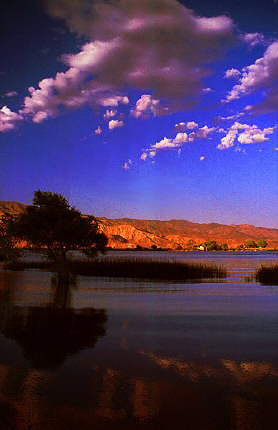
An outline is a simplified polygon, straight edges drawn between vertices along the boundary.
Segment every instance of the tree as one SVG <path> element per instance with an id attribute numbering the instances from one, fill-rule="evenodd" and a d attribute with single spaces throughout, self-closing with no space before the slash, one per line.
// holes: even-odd
<path id="1" fill-rule="evenodd" d="M 265 240 L 263 239 L 259 239 L 257 245 L 258 243 L 258 247 L 265 248 L 268 244 L 269 243 Z"/>
<path id="2" fill-rule="evenodd" d="M 193 249 L 197 247 L 196 243 L 193 239 L 189 239 L 186 244 L 186 247 L 187 251 L 190 251 L 195 250 Z"/>
<path id="3" fill-rule="evenodd" d="M 80 211 L 70 206 L 67 200 L 61 194 L 38 190 L 34 192 L 33 205 L 28 206 L 25 212 L 13 218 L 10 223 L 9 230 L 17 239 L 26 240 L 28 245 L 42 253 L 47 253 L 47 256 L 55 262 L 58 273 L 67 270 L 68 263 L 67 256 L 68 251 L 73 250 L 80 250 L 88 256 L 94 256 L 99 252 L 103 252 L 108 241 L 104 233 L 99 233 L 97 220 L 92 216 L 83 216 Z"/>
<path id="4" fill-rule="evenodd" d="M 10 231 L 9 227 L 12 220 L 12 215 L 6 212 L 0 218 L 0 259 L 9 262 L 13 264 L 20 258 L 22 252 L 18 247 L 17 240 L 13 236 Z"/>
<path id="5" fill-rule="evenodd" d="M 223 243 L 225 244 L 219 245 L 221 246 L 221 250 L 226 251 L 228 251 L 229 248 L 227 243 Z"/>
<path id="6" fill-rule="evenodd" d="M 245 247 L 248 248 L 257 248 L 258 245 L 252 240 L 249 240 L 245 242 Z"/>
<path id="7" fill-rule="evenodd" d="M 200 245 L 203 246 L 206 251 L 216 251 L 221 250 L 221 245 L 220 245 L 215 241 L 207 241 L 209 242 L 205 242 Z"/>

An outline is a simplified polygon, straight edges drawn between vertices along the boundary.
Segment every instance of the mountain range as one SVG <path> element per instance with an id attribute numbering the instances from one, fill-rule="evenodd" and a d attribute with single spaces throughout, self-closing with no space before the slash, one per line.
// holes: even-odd
<path id="1" fill-rule="evenodd" d="M 243 244 L 248 240 L 255 240 L 264 239 L 268 242 L 268 246 L 274 247 L 278 247 L 278 229 L 272 228 L 256 227 L 252 225 L 243 224 L 239 225 L 227 225 L 216 223 L 201 224 L 183 220 L 170 220 L 166 221 L 123 218 L 119 219 L 110 219 L 103 217 L 98 217 L 99 227 L 107 236 L 109 240 L 108 246 L 119 249 L 132 248 L 139 246 L 151 248 L 153 245 L 163 248 L 168 248 L 173 250 L 180 249 L 186 249 L 188 241 L 191 240 L 200 245 L 202 242 L 214 240 L 221 244 L 226 243 L 231 247 Z M 0 215 L 5 212 L 15 214 L 22 213 L 27 205 L 16 202 L 0 201 Z"/>

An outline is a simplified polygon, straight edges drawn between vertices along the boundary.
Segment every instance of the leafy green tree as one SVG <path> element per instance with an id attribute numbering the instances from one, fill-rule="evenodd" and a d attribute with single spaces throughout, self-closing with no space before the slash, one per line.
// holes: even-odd
<path id="1" fill-rule="evenodd" d="M 253 240 L 249 240 L 245 242 L 245 247 L 248 248 L 257 248 L 258 245 Z"/>
<path id="2" fill-rule="evenodd" d="M 196 246 L 196 242 L 192 239 L 189 239 L 187 243 L 186 242 L 186 247 L 187 251 L 191 251 L 195 249 L 194 248 L 198 247 Z"/>
<path id="3" fill-rule="evenodd" d="M 258 243 L 258 247 L 265 248 L 268 244 L 269 243 L 265 240 L 263 239 L 259 239 L 257 245 Z"/>
<path id="4" fill-rule="evenodd" d="M 215 241 L 207 241 L 209 242 L 205 242 L 201 245 L 205 248 L 206 251 L 214 251 L 221 250 L 221 245 L 220 245 Z"/>
<path id="5" fill-rule="evenodd" d="M 34 192 L 33 205 L 28 206 L 25 212 L 12 219 L 9 226 L 10 233 L 17 239 L 26 240 L 28 245 L 33 248 L 42 253 L 46 253 L 49 258 L 55 262 L 58 272 L 67 270 L 68 263 L 67 254 L 69 250 L 80 250 L 90 257 L 97 255 L 98 252 L 104 252 L 107 242 L 106 236 L 98 231 L 98 224 L 96 219 L 92 216 L 84 216 L 76 209 L 70 206 L 67 200 L 61 194 L 38 190 Z"/>

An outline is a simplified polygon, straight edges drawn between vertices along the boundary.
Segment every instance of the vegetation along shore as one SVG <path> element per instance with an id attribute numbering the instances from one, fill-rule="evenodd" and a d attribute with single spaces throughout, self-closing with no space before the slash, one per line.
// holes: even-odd
<path id="1" fill-rule="evenodd" d="M 100 258 L 92 260 L 73 260 L 69 262 L 69 266 L 70 272 L 77 275 L 126 278 L 147 279 L 154 281 L 184 281 L 206 279 L 218 279 L 226 277 L 226 270 L 219 266 L 200 263 L 183 262 L 168 260 L 158 260 L 139 258 L 126 258 L 122 259 L 118 258 L 114 259 L 110 258 Z M 15 263 L 9 264 L 5 267 L 15 270 L 36 269 L 51 271 L 55 271 L 55 267 L 51 261 L 18 261 Z"/>
<path id="2" fill-rule="evenodd" d="M 267 266 L 261 266 L 256 272 L 255 277 L 256 281 L 262 283 L 260 284 L 269 285 L 278 285 L 278 264 L 273 264 L 275 265 Z"/>

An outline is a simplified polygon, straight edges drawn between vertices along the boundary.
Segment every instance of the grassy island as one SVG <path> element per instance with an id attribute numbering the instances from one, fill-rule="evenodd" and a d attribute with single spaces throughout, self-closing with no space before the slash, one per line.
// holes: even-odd
<path id="1" fill-rule="evenodd" d="M 257 270 L 255 275 L 256 281 L 262 283 L 260 284 L 269 285 L 278 285 L 278 264 L 274 264 L 276 265 L 268 266 L 262 266 Z"/>
<path id="2" fill-rule="evenodd" d="M 93 260 L 73 260 L 69 262 L 69 272 L 79 275 L 91 276 L 112 277 L 132 278 L 139 279 L 146 279 L 154 281 L 160 281 L 164 280 L 171 281 L 184 281 L 206 279 L 218 279 L 226 277 L 226 270 L 219 266 L 200 263 L 183 262 L 168 260 L 156 260 L 140 258 L 135 258 L 131 259 L 125 258 L 116 258 L 114 259 L 106 257 Z M 56 271 L 52 263 L 47 261 L 19 261 L 13 265 L 7 265 L 8 269 L 18 270 L 33 269 L 37 269 L 51 271 Z"/>

